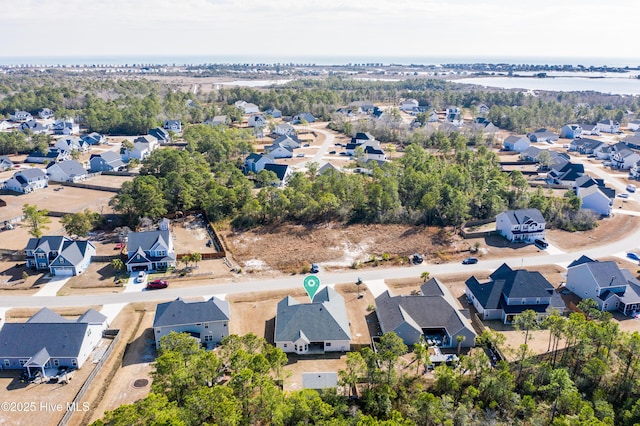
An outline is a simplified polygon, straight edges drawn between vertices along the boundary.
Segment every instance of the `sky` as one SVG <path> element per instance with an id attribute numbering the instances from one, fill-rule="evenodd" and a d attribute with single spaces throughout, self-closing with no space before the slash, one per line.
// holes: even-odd
<path id="1" fill-rule="evenodd" d="M 191 56 L 232 56 L 266 58 L 331 57 L 385 58 L 392 57 L 520 57 L 557 58 L 559 63 L 572 63 L 567 58 L 597 57 L 605 64 L 608 58 L 639 58 L 630 65 L 640 65 L 640 51 L 636 49 L 638 36 L 635 30 L 640 6 L 636 0 L 405 0 L 45 0 L 25 0 L 11 2 L 5 1 L 0 21 L 0 58 L 24 57 Z"/>

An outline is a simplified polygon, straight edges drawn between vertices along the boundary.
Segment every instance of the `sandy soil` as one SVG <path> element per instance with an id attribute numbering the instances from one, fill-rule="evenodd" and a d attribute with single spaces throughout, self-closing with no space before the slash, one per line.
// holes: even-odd
<path id="1" fill-rule="evenodd" d="M 555 229 L 546 231 L 546 239 L 559 248 L 565 250 L 573 250 L 589 246 L 592 247 L 606 244 L 626 236 L 640 224 L 640 218 L 626 215 L 614 215 L 616 216 L 599 221 L 599 226 L 592 230 L 588 231 L 581 231 L 570 233 Z"/>

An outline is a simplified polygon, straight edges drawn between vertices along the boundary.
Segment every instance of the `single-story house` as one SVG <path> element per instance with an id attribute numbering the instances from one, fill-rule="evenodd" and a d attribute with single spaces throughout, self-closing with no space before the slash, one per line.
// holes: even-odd
<path id="1" fill-rule="evenodd" d="M 599 136 L 600 132 L 597 124 L 580 124 L 580 125 L 582 129 L 582 136 L 589 135 L 595 136 Z"/>
<path id="2" fill-rule="evenodd" d="M 63 161 L 69 158 L 69 151 L 63 151 L 56 148 L 51 148 L 47 152 L 35 151 L 31 152 L 27 157 L 25 161 L 27 163 L 34 163 L 41 164 L 60 161 Z"/>
<path id="3" fill-rule="evenodd" d="M 477 278 L 473 276 L 467 280 L 465 293 L 469 301 L 476 309 L 481 319 L 486 320 L 501 319 L 505 324 L 513 322 L 516 316 L 527 310 L 536 311 L 539 320 L 548 315 L 552 309 L 564 313 L 566 307 L 560 295 L 555 290 L 553 286 L 543 275 L 536 271 L 532 272 L 523 269 L 512 270 L 505 262 L 489 276 L 489 280 L 484 283 L 479 282 Z"/>
<path id="4" fill-rule="evenodd" d="M 45 134 L 49 132 L 49 128 L 33 119 L 22 123 L 21 123 L 19 127 L 23 132 L 30 132 L 34 134 Z"/>
<path id="5" fill-rule="evenodd" d="M 538 209 L 520 209 L 518 210 L 511 210 L 503 212 L 497 215 L 496 220 L 496 228 L 497 232 L 511 242 L 525 242 L 532 243 L 537 239 L 545 240 L 545 230 L 546 222 Z"/>
<path id="6" fill-rule="evenodd" d="M 200 344 L 211 349 L 229 335 L 229 324 L 230 316 L 229 303 L 215 296 L 205 301 L 185 301 L 181 298 L 168 302 L 157 304 L 153 325 L 156 346 L 158 349 L 160 339 L 172 332 L 187 333 L 198 340 Z"/>
<path id="7" fill-rule="evenodd" d="M 542 128 L 528 134 L 527 135 L 531 142 L 545 142 L 550 143 L 559 139 L 559 137 L 556 133 L 549 131 L 545 128 Z"/>
<path id="8" fill-rule="evenodd" d="M 301 303 L 289 295 L 278 303 L 275 321 L 274 344 L 286 353 L 294 353 L 300 355 L 312 353 L 339 352 L 349 351 L 351 338 L 350 325 L 343 297 L 330 287 L 324 287 L 315 294 L 312 303 Z"/>
<path id="9" fill-rule="evenodd" d="M 42 120 L 53 119 L 54 117 L 54 111 L 48 108 L 42 108 L 38 113 L 39 118 L 44 119 Z"/>
<path id="10" fill-rule="evenodd" d="M 290 136 L 295 134 L 296 132 L 295 128 L 290 124 L 288 123 L 280 123 L 274 127 L 274 133 L 277 135 L 284 136 L 282 135 Z"/>
<path id="11" fill-rule="evenodd" d="M 600 141 L 588 138 L 581 138 L 579 139 L 574 139 L 570 144 L 570 150 L 579 152 L 580 154 L 584 154 L 589 155 L 593 154 L 597 149 L 606 144 Z"/>
<path id="12" fill-rule="evenodd" d="M 106 316 L 92 309 L 88 310 L 76 320 L 67 319 L 45 307 L 40 310 L 24 323 L 5 323 L 0 332 L 0 360 L 3 369 L 25 369 L 31 378 L 39 374 L 42 378 L 47 377 L 48 369 L 51 375 L 57 375 L 58 367 L 67 367 L 71 369 L 81 368 L 84 363 L 102 338 L 102 333 L 108 326 Z"/>
<path id="13" fill-rule="evenodd" d="M 227 115 L 217 115 L 210 119 L 207 120 L 202 124 L 206 124 L 214 126 L 217 125 L 227 125 L 229 121 Z"/>
<path id="14" fill-rule="evenodd" d="M 292 118 L 292 124 L 300 124 L 304 121 L 303 120 L 307 123 L 312 123 L 316 121 L 316 119 L 311 113 L 307 112 L 303 112 L 296 115 Z"/>
<path id="15" fill-rule="evenodd" d="M 420 107 L 419 106 L 419 102 L 415 99 L 406 99 L 401 102 L 399 106 L 399 109 L 406 112 L 412 112 L 414 108 Z"/>
<path id="16" fill-rule="evenodd" d="M 276 118 L 280 118 L 282 117 L 282 113 L 279 109 L 275 108 L 270 108 L 264 111 L 265 116 L 266 115 L 268 115 L 275 119 Z"/>
<path id="17" fill-rule="evenodd" d="M 388 290 L 375 299 L 377 317 L 383 333 L 394 332 L 408 345 L 417 344 L 423 336 L 425 341 L 432 340 L 439 346 L 443 348 L 454 348 L 458 346 L 457 336 L 464 338 L 460 347 L 473 347 L 477 336 L 469 319 L 469 311 L 462 309 L 446 287 L 434 277 L 421 286 L 420 295 L 412 295 L 392 296 Z"/>

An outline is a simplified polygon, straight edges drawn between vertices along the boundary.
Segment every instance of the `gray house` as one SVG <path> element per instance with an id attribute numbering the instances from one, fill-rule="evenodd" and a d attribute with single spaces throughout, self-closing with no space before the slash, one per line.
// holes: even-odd
<path id="1" fill-rule="evenodd" d="M 106 151 L 99 154 L 92 154 L 89 161 L 90 167 L 91 172 L 117 171 L 121 171 L 126 169 L 126 165 L 122 159 L 120 155 L 112 151 Z"/>
<path id="2" fill-rule="evenodd" d="M 180 298 L 170 302 L 162 303 L 157 305 L 153 326 L 156 346 L 158 348 L 160 339 L 171 332 L 186 333 L 199 340 L 201 344 L 211 349 L 229 335 L 229 324 L 230 315 L 228 302 L 212 296 L 208 301 L 195 301 L 187 302 Z"/>
<path id="3" fill-rule="evenodd" d="M 477 336 L 468 318 L 468 312 L 461 309 L 447 288 L 436 279 L 432 278 L 422 286 L 419 295 L 392 296 L 388 290 L 376 298 L 376 313 L 383 333 L 394 332 L 403 339 L 405 344 L 410 345 L 418 343 L 421 336 L 425 336 L 425 341 L 432 341 L 438 346 L 445 348 L 455 348 L 458 344 L 458 335 L 464 339 L 460 347 L 473 347 Z"/>
<path id="4" fill-rule="evenodd" d="M 13 163 L 11 159 L 7 156 L 0 156 L 0 171 L 2 171 L 13 168 Z"/>
<path id="5" fill-rule="evenodd" d="M 285 297 L 278 303 L 275 324 L 274 342 L 277 347 L 288 353 L 302 354 L 349 351 L 351 338 L 350 325 L 343 297 L 329 287 L 323 287 L 314 297 L 312 303 L 302 304 L 290 296 Z"/>
<path id="6" fill-rule="evenodd" d="M 65 160 L 67 161 L 54 162 L 47 165 L 46 172 L 50 181 L 63 182 L 77 182 L 86 179 L 88 176 L 87 170 L 76 160 Z"/>
<path id="7" fill-rule="evenodd" d="M 128 234 L 127 250 L 128 260 L 126 263 L 127 271 L 131 272 L 136 271 L 142 271 L 165 270 L 171 266 L 175 266 L 176 262 L 176 254 L 174 250 L 173 241 L 169 230 L 154 230 L 156 231 L 132 232 Z"/>
<path id="8" fill-rule="evenodd" d="M 38 238 L 30 238 L 25 250 L 27 259 L 26 266 L 39 270 L 44 270 L 49 269 L 51 275 L 73 276 L 81 274 L 91 263 L 92 257 L 96 255 L 96 248 L 90 241 L 82 240 L 75 241 L 65 236 L 45 236 Z"/>
<path id="9" fill-rule="evenodd" d="M 15 173 L 12 178 L 8 179 L 4 184 L 4 189 L 11 191 L 25 194 L 33 192 L 35 190 L 45 188 L 48 186 L 48 178 L 46 174 L 42 169 L 36 168 L 21 170 Z"/>
<path id="10" fill-rule="evenodd" d="M 91 308 L 76 320 L 66 319 L 47 308 L 43 308 L 24 323 L 5 323 L 0 332 L 0 360 L 3 369 L 26 369 L 30 377 L 35 376 L 37 372 L 42 378 L 51 375 L 56 375 L 59 367 L 80 368 L 100 341 L 102 337 L 102 331 L 107 328 L 107 317 Z"/>

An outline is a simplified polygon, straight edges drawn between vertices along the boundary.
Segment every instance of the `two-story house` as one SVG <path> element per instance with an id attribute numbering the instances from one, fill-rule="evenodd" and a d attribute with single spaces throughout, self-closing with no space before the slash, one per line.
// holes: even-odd
<path id="1" fill-rule="evenodd" d="M 73 276 L 81 274 L 91 263 L 92 257 L 96 255 L 96 248 L 90 241 L 82 240 L 73 240 L 64 236 L 42 236 L 44 237 L 30 239 L 25 250 L 27 259 L 26 266 L 38 270 L 44 270 L 48 269 L 52 275 Z"/>
<path id="2" fill-rule="evenodd" d="M 117 171 L 122 171 L 126 169 L 126 165 L 123 161 L 121 156 L 115 152 L 111 151 L 106 151 L 99 154 L 92 154 L 89 161 L 90 167 L 91 172 Z"/>
<path id="3" fill-rule="evenodd" d="M 159 348 L 160 339 L 172 332 L 187 333 L 199 340 L 201 344 L 211 350 L 230 334 L 229 329 L 230 311 L 228 302 L 214 296 L 205 301 L 185 301 L 181 298 L 157 305 L 153 325 L 156 347 Z"/>
<path id="4" fill-rule="evenodd" d="M 632 168 L 640 159 L 640 154 L 632 150 L 627 148 L 623 148 L 615 151 L 611 155 L 611 167 L 616 168 L 623 170 L 628 170 Z"/>
<path id="5" fill-rule="evenodd" d="M 604 133 L 613 133 L 611 134 L 618 133 L 620 130 L 620 126 L 619 122 L 609 119 L 608 119 L 597 123 L 596 125 L 599 132 Z"/>
<path id="6" fill-rule="evenodd" d="M 520 209 L 518 210 L 511 210 L 503 212 L 497 215 L 496 220 L 496 228 L 497 232 L 508 240 L 514 242 L 525 242 L 532 243 L 537 239 L 544 240 L 546 222 L 538 209 Z"/>
<path id="7" fill-rule="evenodd" d="M 32 115 L 28 112 L 24 111 L 15 111 L 14 113 L 10 115 L 10 120 L 17 122 L 24 121 L 28 121 L 33 119 Z"/>
<path id="8" fill-rule="evenodd" d="M 87 170 L 76 160 L 65 160 L 67 161 L 49 163 L 45 169 L 50 181 L 61 182 L 77 182 L 86 179 L 88 176 Z"/>
<path id="9" fill-rule="evenodd" d="M 88 150 L 89 146 L 85 141 L 79 137 L 64 137 L 57 140 L 55 144 L 55 148 L 63 152 L 80 151 L 84 152 Z"/>
<path id="10" fill-rule="evenodd" d="M 578 296 L 584 299 L 589 298 L 595 300 L 602 311 L 609 311 L 618 310 L 626 315 L 631 315 L 640 311 L 640 283 L 628 269 L 620 269 L 615 261 L 599 261 L 583 256 L 567 266 L 567 274 L 566 287 Z"/>
<path id="11" fill-rule="evenodd" d="M 179 120 L 168 120 L 164 122 L 163 127 L 165 130 L 172 131 L 176 133 L 180 133 L 181 131 L 181 121 Z"/>
<path id="12" fill-rule="evenodd" d="M 25 194 L 30 193 L 36 190 L 48 187 L 48 177 L 42 169 L 36 168 L 26 169 L 16 172 L 13 177 L 7 180 L 4 185 L 4 189 L 11 191 Z"/>
<path id="13" fill-rule="evenodd" d="M 465 293 L 469 301 L 476 309 L 481 319 L 486 320 L 502 320 L 505 324 L 513 322 L 516 316 L 527 310 L 532 310 L 536 312 L 539 320 L 548 315 L 552 309 L 563 314 L 565 310 L 565 305 L 561 297 L 548 280 L 537 271 L 531 272 L 523 269 L 512 270 L 505 262 L 489 276 L 489 281 L 481 283 L 474 275 L 465 282 L 466 287 Z"/>
<path id="14" fill-rule="evenodd" d="M 509 135 L 503 142 L 503 149 L 507 151 L 513 151 L 521 153 L 531 146 L 529 139 L 523 136 Z"/>
<path id="15" fill-rule="evenodd" d="M 126 263 L 127 271 L 131 272 L 136 271 L 142 271 L 165 270 L 176 264 L 176 255 L 170 230 L 157 230 L 153 231 L 135 232 L 128 233 L 127 252 L 128 259 Z"/>

